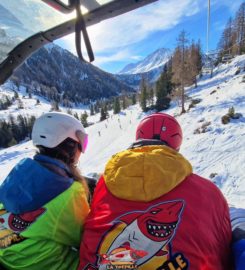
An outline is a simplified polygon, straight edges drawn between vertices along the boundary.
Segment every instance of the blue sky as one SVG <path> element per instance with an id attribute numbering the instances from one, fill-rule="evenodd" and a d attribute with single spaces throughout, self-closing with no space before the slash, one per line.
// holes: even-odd
<path id="1" fill-rule="evenodd" d="M 157 2 L 136 10 L 108 20 L 87 28 L 95 55 L 95 65 L 106 71 L 114 73 L 118 72 L 126 65 L 141 60 L 154 51 L 159 48 L 166 48 L 173 49 L 176 45 L 176 40 L 180 31 L 185 30 L 188 34 L 189 41 L 201 39 L 203 51 L 206 51 L 207 6 L 208 1 L 203 0 L 158 0 Z M 229 18 L 234 16 L 236 12 L 243 0 L 211 0 L 211 23 L 209 48 L 215 50 L 222 32 Z M 59 44 L 75 53 L 74 42 L 74 36 L 70 35 L 58 42 Z"/>

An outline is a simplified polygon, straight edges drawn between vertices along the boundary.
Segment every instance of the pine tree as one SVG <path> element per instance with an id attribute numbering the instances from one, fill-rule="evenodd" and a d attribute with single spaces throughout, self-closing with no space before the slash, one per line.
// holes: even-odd
<path id="1" fill-rule="evenodd" d="M 94 106 L 91 102 L 90 107 L 90 114 L 91 116 L 94 115 Z"/>
<path id="2" fill-rule="evenodd" d="M 71 108 L 69 108 L 66 110 L 67 114 L 72 115 L 73 115 L 73 112 Z"/>
<path id="3" fill-rule="evenodd" d="M 51 103 L 51 111 L 60 111 L 58 102 L 54 101 Z"/>
<path id="4" fill-rule="evenodd" d="M 25 138 L 28 133 L 27 122 L 25 117 L 21 115 L 18 115 L 17 118 L 17 123 L 19 127 L 20 137 L 18 140 L 19 141 L 25 139 Z"/>
<path id="5" fill-rule="evenodd" d="M 229 54 L 232 53 L 233 50 L 235 54 L 236 52 L 237 54 L 238 48 L 237 46 L 233 48 L 236 42 L 236 35 L 237 35 L 234 28 L 234 23 L 231 17 L 229 19 L 224 30 L 223 31 L 220 39 L 218 45 L 220 52 L 220 58 L 222 58 L 225 54 Z"/>
<path id="6" fill-rule="evenodd" d="M 13 136 L 16 141 L 17 142 L 21 140 L 22 139 L 21 134 L 20 128 L 17 123 L 15 119 L 12 115 L 9 115 L 8 120 Z"/>
<path id="7" fill-rule="evenodd" d="M 108 109 L 107 101 L 104 105 L 104 109 L 106 117 L 106 120 L 109 116 Z"/>
<path id="8" fill-rule="evenodd" d="M 113 110 L 114 114 L 118 114 L 121 110 L 119 97 L 115 97 L 114 100 Z"/>
<path id="9" fill-rule="evenodd" d="M 140 84 L 140 105 L 143 112 L 146 112 L 147 110 L 147 85 L 146 81 L 144 77 L 142 77 Z"/>
<path id="10" fill-rule="evenodd" d="M 27 135 L 30 139 L 31 137 L 32 129 L 35 121 L 36 119 L 36 117 L 32 115 L 31 117 L 27 119 L 27 127 L 28 133 Z"/>
<path id="11" fill-rule="evenodd" d="M 102 106 L 101 111 L 100 117 L 100 121 L 102 121 L 106 119 L 107 119 L 107 113 L 104 106 Z"/>
<path id="12" fill-rule="evenodd" d="M 17 91 L 14 90 L 14 99 L 19 99 L 19 95 Z"/>
<path id="13" fill-rule="evenodd" d="M 149 103 L 151 107 L 154 105 L 154 91 L 153 87 L 151 87 L 149 93 Z"/>
<path id="14" fill-rule="evenodd" d="M 82 112 L 80 119 L 82 124 L 85 128 L 88 127 L 88 122 L 87 121 L 88 115 L 86 111 L 85 110 L 83 114 Z"/>
<path id="15" fill-rule="evenodd" d="M 136 98 L 136 94 L 132 94 L 132 105 L 135 105 L 137 101 Z"/>
<path id="16" fill-rule="evenodd" d="M 235 19 L 235 29 L 238 46 L 238 53 L 240 54 L 244 52 L 245 52 L 245 2 L 243 2 L 240 6 L 236 14 Z"/>
<path id="17" fill-rule="evenodd" d="M 127 107 L 126 96 L 126 95 L 123 95 L 122 98 L 122 107 L 124 111 Z"/>
<path id="18" fill-rule="evenodd" d="M 96 101 L 95 105 L 94 106 L 94 111 L 95 113 L 99 113 L 100 109 L 100 106 L 99 101 Z"/>
<path id="19" fill-rule="evenodd" d="M 18 100 L 17 98 L 18 105 L 18 109 L 24 109 L 24 105 L 22 100 L 19 98 Z"/>
<path id="20" fill-rule="evenodd" d="M 74 115 L 75 118 L 79 120 L 79 117 L 77 112 L 75 112 Z"/>
<path id="21" fill-rule="evenodd" d="M 191 85 L 193 82 L 195 85 L 196 88 L 197 86 L 197 75 L 200 73 L 202 64 L 201 55 L 201 50 L 200 43 L 198 43 L 196 44 L 193 40 L 192 43 L 188 51 L 189 52 L 187 61 L 189 66 L 190 74 L 189 73 L 191 82 L 190 80 Z M 209 64 L 212 65 L 212 63 Z"/>
<path id="22" fill-rule="evenodd" d="M 4 95 L 3 97 L 2 95 L 2 100 L 0 100 L 0 110 L 4 110 L 8 109 L 8 107 L 12 105 L 12 102 L 9 97 Z"/>
<path id="23" fill-rule="evenodd" d="M 173 75 L 172 80 L 174 84 L 178 87 L 180 87 L 181 105 L 181 113 L 185 113 L 186 112 L 185 107 L 185 95 L 184 88 L 185 86 L 190 84 L 191 80 L 191 77 L 190 66 L 187 59 L 188 53 L 187 45 L 188 43 L 187 34 L 183 29 L 179 35 L 178 40 L 177 38 L 178 45 L 174 52 L 172 65 Z"/>
<path id="24" fill-rule="evenodd" d="M 164 69 L 156 83 L 156 104 L 155 106 L 157 111 L 159 111 L 169 108 L 170 98 L 166 96 L 170 93 L 172 89 L 172 85 L 171 80 L 170 71 L 168 71 L 168 68 L 166 64 L 164 67 Z"/>
<path id="25" fill-rule="evenodd" d="M 11 146 L 10 144 L 13 138 L 13 136 L 10 125 L 4 120 L 2 121 L 1 119 L 0 124 L 0 147 L 5 147 L 3 148 Z"/>

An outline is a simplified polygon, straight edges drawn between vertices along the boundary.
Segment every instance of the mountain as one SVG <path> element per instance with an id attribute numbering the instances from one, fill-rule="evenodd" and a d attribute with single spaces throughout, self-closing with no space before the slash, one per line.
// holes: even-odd
<path id="1" fill-rule="evenodd" d="M 235 58 L 229 63 L 220 65 L 215 68 L 213 73 L 213 77 L 206 75 L 199 79 L 197 89 L 193 86 L 185 90 L 188 97 L 186 108 L 191 107 L 186 113 L 180 115 L 180 108 L 177 101 L 172 101 L 169 109 L 164 112 L 177 116 L 177 121 L 181 124 L 184 135 L 183 142 L 180 151 L 191 163 L 193 167 L 193 172 L 197 173 L 215 183 L 225 196 L 229 204 L 238 207 L 244 208 L 245 194 L 244 168 L 245 148 L 245 72 L 244 68 L 245 64 L 245 54 Z M 139 122 L 146 114 L 142 113 L 138 104 L 125 109 L 121 114 L 113 115 L 112 111 L 109 111 L 110 116 L 106 121 L 99 122 L 100 115 L 99 114 L 88 117 L 88 121 L 94 124 L 85 129 L 89 136 L 89 141 L 87 151 L 80 159 L 79 166 L 85 175 L 91 175 L 93 172 L 102 173 L 109 158 L 117 152 L 127 148 L 131 144 L 135 137 L 135 129 Z M 0 150 L 0 184 L 14 165 L 23 158 L 32 157 L 35 152 L 31 140 L 8 148 Z M 7 117 L 8 113 L 15 115 L 21 113 L 22 115 L 31 114 L 40 115 L 50 109 L 50 105 L 42 100 L 39 106 L 35 106 L 35 99 L 23 98 L 24 109 L 17 111 L 17 105 L 12 105 L 8 110 L 0 111 L 0 119 Z M 233 119 L 227 124 L 222 124 L 221 118 L 227 114 L 231 107 L 235 108 L 235 112 L 244 115 L 237 119 Z M 0 92 L 7 94 L 12 94 L 8 90 L 8 84 L 3 87 L 0 85 Z M 72 112 L 76 112 L 80 115 L 84 108 L 74 108 Z M 195 104 L 194 100 L 200 102 Z"/>
<path id="2" fill-rule="evenodd" d="M 134 88 L 138 88 L 139 85 L 141 80 L 142 76 L 146 77 L 149 83 L 154 83 L 159 77 L 162 71 L 164 66 L 169 60 L 171 56 L 171 52 L 169 49 L 161 48 L 151 54 L 141 61 L 134 63 L 129 64 L 122 69 L 118 74 L 115 74 L 115 77 L 130 86 Z"/>
<path id="3" fill-rule="evenodd" d="M 161 48 L 160 48 L 146 57 L 145 59 L 134 64 L 129 64 L 122 69 L 118 74 L 137 74 L 144 73 L 163 67 L 164 65 L 169 59 L 171 55 L 171 51 L 169 49 Z"/>
<path id="4" fill-rule="evenodd" d="M 141 81 L 142 77 L 146 78 L 149 84 L 153 84 L 156 82 L 160 75 L 163 69 L 163 66 L 159 66 L 161 67 L 155 68 L 147 72 L 135 74 L 114 74 L 114 77 L 129 86 L 135 89 L 138 89 Z"/>
<path id="5" fill-rule="evenodd" d="M 47 96 L 48 92 L 53 91 L 52 96 L 62 95 L 71 101 L 76 102 L 82 102 L 86 99 L 93 99 L 106 98 L 117 95 L 124 91 L 129 92 L 134 90 L 122 82 L 117 80 L 112 74 L 103 71 L 89 63 L 81 62 L 78 58 L 68 51 L 54 44 L 49 44 L 34 54 L 19 68 L 13 74 L 12 79 L 16 81 L 20 84 L 29 86 L 33 92 L 37 93 L 38 91 L 42 96 Z"/>

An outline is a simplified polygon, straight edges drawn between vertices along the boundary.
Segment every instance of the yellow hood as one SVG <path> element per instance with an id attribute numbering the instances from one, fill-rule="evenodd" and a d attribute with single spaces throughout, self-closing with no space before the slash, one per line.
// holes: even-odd
<path id="1" fill-rule="evenodd" d="M 105 182 L 107 187 L 114 196 L 127 200 L 148 202 L 157 198 L 169 192 L 180 183 L 189 175 L 192 173 L 192 166 L 183 156 L 174 150 L 166 146 L 144 146 L 137 148 L 123 151 L 113 156 L 106 165 L 104 176 Z"/>

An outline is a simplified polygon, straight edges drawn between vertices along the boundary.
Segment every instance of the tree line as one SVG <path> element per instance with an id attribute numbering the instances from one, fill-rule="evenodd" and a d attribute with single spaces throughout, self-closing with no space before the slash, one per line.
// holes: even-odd
<path id="1" fill-rule="evenodd" d="M 109 115 L 108 111 L 112 110 L 114 114 L 117 114 L 121 112 L 121 110 L 124 110 L 130 106 L 136 104 L 138 98 L 136 93 L 132 93 L 128 94 L 124 92 L 122 95 L 118 96 L 108 99 L 98 100 L 95 102 L 90 104 L 90 115 L 94 115 L 95 114 L 100 113 L 100 121 L 102 121 L 108 118 L 110 116 Z"/>
<path id="2" fill-rule="evenodd" d="M 31 133 L 33 125 L 35 120 L 35 116 L 25 116 L 19 115 L 15 118 L 11 115 L 8 116 L 8 121 L 4 120 L 0 120 L 0 148 L 4 148 L 12 146 L 22 141 L 27 138 L 31 139 Z"/>
<path id="3" fill-rule="evenodd" d="M 219 56 L 219 61 L 224 55 L 228 54 L 233 56 L 238 55 L 245 53 L 245 2 L 243 2 L 236 13 L 234 18 L 230 17 L 223 31 L 220 39 L 218 44 Z"/>
<path id="4" fill-rule="evenodd" d="M 0 104 L 0 110 L 7 110 L 9 106 L 11 106 L 13 103 L 13 99 L 12 99 L 6 95 L 2 95 L 1 97 Z"/>
<path id="5" fill-rule="evenodd" d="M 151 85 L 147 82 L 147 78 L 143 76 L 141 82 L 140 87 L 140 104 L 143 111 L 145 112 L 150 109 L 160 111 L 169 108 L 171 99 L 174 97 L 178 97 L 182 99 L 181 100 L 182 113 L 185 112 L 185 98 L 184 87 L 194 84 L 197 88 L 197 75 L 201 72 L 202 66 L 202 55 L 200 42 L 199 40 L 196 44 L 193 40 L 190 45 L 187 37 L 187 33 L 183 30 L 179 35 L 177 41 L 177 45 L 171 58 L 168 62 L 164 67 L 162 72 L 159 78 L 155 84 Z"/>

